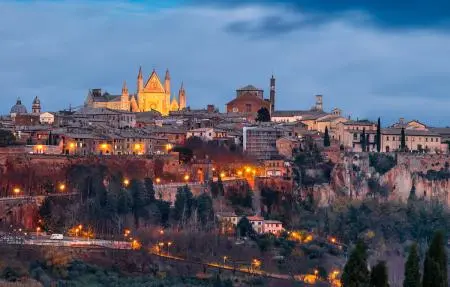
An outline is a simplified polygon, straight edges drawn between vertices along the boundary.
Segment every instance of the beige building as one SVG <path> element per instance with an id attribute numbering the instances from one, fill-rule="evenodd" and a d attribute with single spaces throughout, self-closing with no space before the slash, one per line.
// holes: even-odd
<path id="1" fill-rule="evenodd" d="M 135 94 L 130 94 L 125 81 L 122 88 L 122 93 L 119 95 L 111 95 L 99 89 L 90 90 L 86 99 L 85 104 L 87 107 L 96 108 L 106 108 L 116 110 L 130 111 L 137 112 L 157 111 L 164 115 L 168 115 L 170 111 L 178 111 L 186 108 L 186 93 L 182 83 L 178 93 L 178 99 L 171 96 L 171 79 L 168 69 L 166 72 L 164 82 L 163 84 L 155 70 L 151 74 L 145 84 L 142 69 L 139 69 L 137 80 L 137 89 Z"/>
<path id="2" fill-rule="evenodd" d="M 200 128 L 196 129 L 190 130 L 186 133 L 186 138 L 195 137 L 201 138 L 204 141 L 211 141 L 215 139 L 225 138 L 227 137 L 227 133 L 226 131 L 213 128 Z"/>
<path id="3" fill-rule="evenodd" d="M 366 140 L 367 145 L 370 151 L 376 150 L 376 141 L 375 137 L 376 137 L 377 124 L 373 122 L 366 120 L 347 120 L 349 121 L 337 123 L 334 138 L 338 140 L 340 144 L 344 149 L 353 151 L 358 152 L 362 151 L 361 143 L 362 141 L 361 137 L 364 132 L 368 138 Z"/>

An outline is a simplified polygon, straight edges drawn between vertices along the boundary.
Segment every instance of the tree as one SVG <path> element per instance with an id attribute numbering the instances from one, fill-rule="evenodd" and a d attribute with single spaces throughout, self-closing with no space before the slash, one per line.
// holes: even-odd
<path id="1" fill-rule="evenodd" d="M 212 198 L 207 193 L 203 193 L 197 197 L 197 214 L 199 219 L 203 226 L 205 226 L 209 221 L 213 219 L 214 215 Z"/>
<path id="2" fill-rule="evenodd" d="M 270 122 L 271 120 L 271 118 L 270 113 L 268 109 L 264 107 L 261 107 L 257 112 L 257 116 L 255 120 L 258 122 Z"/>
<path id="3" fill-rule="evenodd" d="M 366 150 L 366 135 L 365 128 L 363 128 L 363 130 L 360 136 L 360 143 L 362 151 L 363 152 L 367 151 Z"/>
<path id="4" fill-rule="evenodd" d="M 416 190 L 415 183 L 413 182 L 410 192 L 408 199 L 409 201 L 414 200 L 417 198 L 416 194 Z"/>
<path id="5" fill-rule="evenodd" d="M 403 287 L 420 287 L 421 280 L 420 276 L 420 272 L 419 259 L 417 248 L 417 244 L 414 243 L 411 247 L 409 253 L 408 258 L 405 264 L 405 271 L 404 276 Z"/>
<path id="6" fill-rule="evenodd" d="M 379 261 L 373 268 L 371 272 L 370 279 L 370 286 L 373 287 L 389 287 L 388 278 L 388 274 L 386 264 L 384 261 Z"/>
<path id="7" fill-rule="evenodd" d="M 324 139 L 324 145 L 325 147 L 329 147 L 330 145 L 330 140 L 329 133 L 327 125 L 325 128 Z"/>
<path id="8" fill-rule="evenodd" d="M 4 147 L 6 146 L 13 145 L 15 141 L 16 140 L 14 135 L 11 131 L 7 130 L 4 130 L 0 129 L 0 147 Z"/>
<path id="9" fill-rule="evenodd" d="M 447 257 L 446 253 L 445 244 L 444 233 L 441 231 L 437 231 L 434 236 L 427 252 L 424 263 L 423 287 L 448 287 L 447 268 Z"/>
<path id="10" fill-rule="evenodd" d="M 250 236 L 255 234 L 255 232 L 250 222 L 247 218 L 248 217 L 242 217 L 239 221 L 236 227 L 239 235 L 242 236 Z"/>
<path id="11" fill-rule="evenodd" d="M 147 204 L 151 203 L 155 201 L 155 193 L 153 181 L 151 178 L 145 178 L 144 180 L 144 184 L 146 192 L 145 197 L 145 203 Z"/>
<path id="12" fill-rule="evenodd" d="M 341 280 L 343 287 L 361 287 L 369 285 L 369 271 L 367 267 L 367 249 L 365 245 L 362 241 L 359 241 L 354 249 L 351 254 L 349 259 L 345 265 Z"/>
<path id="13" fill-rule="evenodd" d="M 381 121 L 379 117 L 378 120 L 377 125 L 376 138 L 376 142 L 377 152 L 380 152 L 381 150 Z"/>
<path id="14" fill-rule="evenodd" d="M 179 221 L 182 224 L 188 219 L 190 218 L 194 201 L 193 195 L 189 187 L 187 185 L 182 187 L 178 188 L 175 200 L 174 207 L 174 218 Z"/>
<path id="15" fill-rule="evenodd" d="M 400 151 L 405 152 L 407 147 L 406 146 L 406 141 L 405 130 L 403 127 L 401 130 L 401 136 Z"/>
<path id="16" fill-rule="evenodd" d="M 136 228 L 140 227 L 139 226 L 139 219 L 142 217 L 146 217 L 145 202 L 145 195 L 144 195 L 146 192 L 143 185 L 141 181 L 133 179 L 130 183 L 130 187 L 129 189 L 132 199 L 132 205 L 131 209 L 133 213 Z"/>
<path id="17" fill-rule="evenodd" d="M 267 187 L 263 187 L 261 190 L 261 195 L 263 204 L 267 207 L 267 212 L 270 216 L 272 210 L 272 206 L 276 203 L 278 202 L 278 193 L 277 191 Z"/>

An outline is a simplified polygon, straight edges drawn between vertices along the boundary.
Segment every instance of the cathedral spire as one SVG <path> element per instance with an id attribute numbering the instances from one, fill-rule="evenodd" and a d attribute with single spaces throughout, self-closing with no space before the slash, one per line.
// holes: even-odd
<path id="1" fill-rule="evenodd" d="M 182 110 L 186 108 L 186 94 L 184 88 L 184 83 L 182 82 L 179 90 L 178 97 L 179 109 Z"/>
<path id="2" fill-rule="evenodd" d="M 165 93 L 169 95 L 169 99 L 170 97 L 171 92 L 170 89 L 170 76 L 168 68 L 166 71 L 164 85 Z"/>
<path id="3" fill-rule="evenodd" d="M 127 86 L 126 81 L 124 81 L 122 89 L 122 94 L 126 93 L 124 92 L 128 93 L 128 89 Z"/>
<path id="4" fill-rule="evenodd" d="M 170 80 L 171 79 L 170 76 L 169 69 L 166 69 L 165 78 L 166 80 Z"/>
<path id="5" fill-rule="evenodd" d="M 140 66 L 138 75 L 137 84 L 137 91 L 138 93 L 143 90 L 144 86 L 143 87 L 143 82 L 142 67 Z"/>

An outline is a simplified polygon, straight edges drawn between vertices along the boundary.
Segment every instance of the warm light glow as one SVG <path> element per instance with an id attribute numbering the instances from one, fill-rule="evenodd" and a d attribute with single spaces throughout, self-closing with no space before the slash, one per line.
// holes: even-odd
<path id="1" fill-rule="evenodd" d="M 336 243 L 336 239 L 333 237 L 332 239 L 331 237 L 331 242 L 334 243 Z"/>
<path id="2" fill-rule="evenodd" d="M 246 167 L 245 170 L 246 173 L 250 173 L 252 169 L 250 167 Z"/>
<path id="3" fill-rule="evenodd" d="M 188 181 L 190 179 L 189 175 L 185 175 L 184 178 L 185 181 Z"/>
<path id="4" fill-rule="evenodd" d="M 65 184 L 60 184 L 59 186 L 59 190 L 62 191 L 64 191 L 66 187 Z"/>
<path id="5" fill-rule="evenodd" d="M 240 170 L 236 172 L 238 173 L 237 174 L 240 176 L 242 176 L 243 172 Z"/>
<path id="6" fill-rule="evenodd" d="M 41 228 L 39 227 L 37 227 L 36 230 L 38 232 L 40 232 Z"/>
<path id="7" fill-rule="evenodd" d="M 213 171 L 217 170 L 213 167 L 212 170 Z"/>
<path id="8" fill-rule="evenodd" d="M 14 194 L 15 192 L 16 194 L 21 192 L 20 188 L 14 188 L 13 190 Z"/>
<path id="9" fill-rule="evenodd" d="M 38 145 L 36 147 L 38 150 L 42 150 L 43 149 L 43 145 Z"/>
<path id="10" fill-rule="evenodd" d="M 129 181 L 128 179 L 124 179 L 123 182 L 124 186 L 128 186 L 130 182 Z"/>
<path id="11" fill-rule="evenodd" d="M 102 143 L 104 144 L 101 144 L 101 148 L 103 149 L 107 149 L 108 145 L 106 143 Z"/>
<path id="12" fill-rule="evenodd" d="M 82 229 L 82 225 L 80 224 L 78 227 L 79 231 L 80 230 Z"/>
<path id="13" fill-rule="evenodd" d="M 220 175 L 221 178 L 223 178 L 227 175 L 223 172 L 221 172 Z"/>
<path id="14" fill-rule="evenodd" d="M 162 235 L 164 234 L 164 230 L 161 229 L 160 232 L 161 236 Z"/>
<path id="15" fill-rule="evenodd" d="M 141 149 L 141 145 L 139 144 L 135 144 L 134 149 L 136 150 L 140 150 Z"/>
<path id="16" fill-rule="evenodd" d="M 169 143 L 167 144 L 166 145 L 166 150 L 168 151 L 172 150 L 173 146 L 173 145 Z"/>
<path id="17" fill-rule="evenodd" d="M 156 178 L 156 182 L 158 185 L 161 181 L 161 179 L 160 178 Z"/>
<path id="18" fill-rule="evenodd" d="M 70 143 L 69 146 L 71 149 L 75 148 L 75 144 L 74 143 Z"/>
<path id="19" fill-rule="evenodd" d="M 257 259 L 253 259 L 253 262 L 252 263 L 255 267 L 256 268 L 260 266 L 261 265 L 261 261 Z"/>
<path id="20" fill-rule="evenodd" d="M 167 244 L 169 246 L 173 245 L 171 244 L 173 243 L 169 241 Z"/>
<path id="21" fill-rule="evenodd" d="M 159 246 L 162 246 L 160 247 L 164 246 L 164 242 L 160 242 L 159 244 L 158 242 Z"/>

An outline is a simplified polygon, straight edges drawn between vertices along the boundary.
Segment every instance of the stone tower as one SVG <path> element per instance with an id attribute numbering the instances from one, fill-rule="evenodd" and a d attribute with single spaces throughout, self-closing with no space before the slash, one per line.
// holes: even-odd
<path id="1" fill-rule="evenodd" d="M 183 83 L 182 81 L 178 96 L 179 105 L 179 109 L 182 110 L 186 108 L 186 95 Z"/>
<path id="2" fill-rule="evenodd" d="M 319 111 L 323 111 L 323 96 L 321 95 L 316 95 L 316 99 L 315 110 Z"/>
<path id="3" fill-rule="evenodd" d="M 32 108 L 32 113 L 35 114 L 40 114 L 41 112 L 41 106 L 40 101 L 37 96 L 36 96 L 34 100 L 33 99 Z"/>
<path id="4" fill-rule="evenodd" d="M 124 81 L 122 89 L 121 98 L 121 109 L 124 110 L 130 110 L 129 98 L 129 94 L 127 86 L 126 81 Z"/>
<path id="5" fill-rule="evenodd" d="M 270 112 L 273 113 L 275 110 L 275 96 L 276 92 L 275 87 L 275 79 L 273 75 L 272 76 L 270 80 L 270 96 L 271 108 Z"/>

